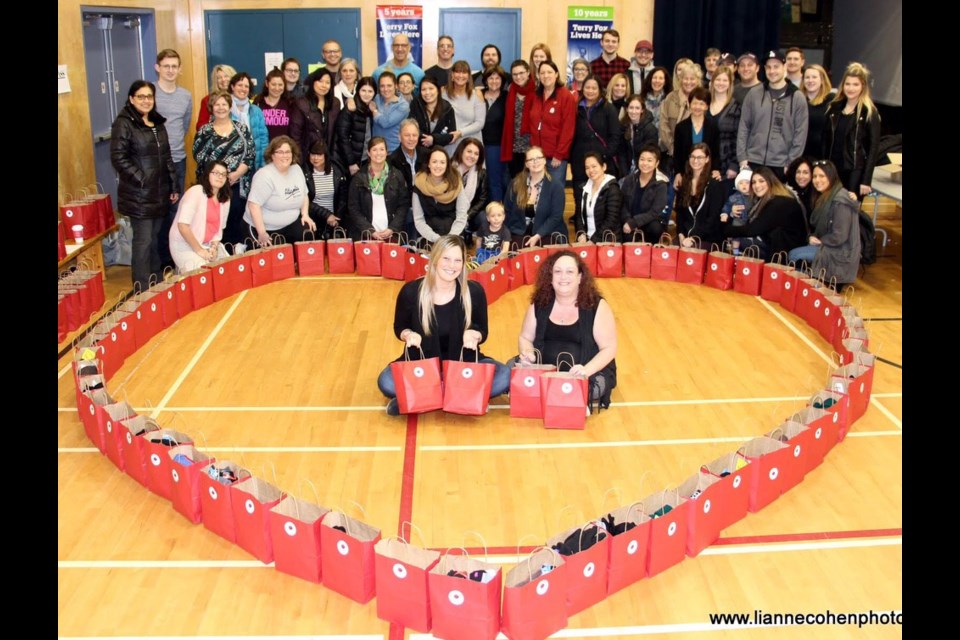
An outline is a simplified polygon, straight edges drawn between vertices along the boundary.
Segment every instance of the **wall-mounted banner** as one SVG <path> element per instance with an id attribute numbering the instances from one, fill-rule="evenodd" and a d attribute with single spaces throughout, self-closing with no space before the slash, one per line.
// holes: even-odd
<path id="1" fill-rule="evenodd" d="M 604 31 L 613 27 L 613 17 L 614 11 L 612 7 L 594 6 L 568 6 L 568 37 L 567 60 L 567 76 L 568 82 L 572 77 L 572 62 L 578 58 L 584 58 L 589 62 L 602 55 L 601 36 Z"/>
<path id="2" fill-rule="evenodd" d="M 377 18 L 378 64 L 383 64 L 393 57 L 391 45 L 394 36 L 402 33 L 407 35 L 411 43 L 410 57 L 417 65 L 422 67 L 422 6 L 416 5 L 377 5 L 376 10 Z"/>

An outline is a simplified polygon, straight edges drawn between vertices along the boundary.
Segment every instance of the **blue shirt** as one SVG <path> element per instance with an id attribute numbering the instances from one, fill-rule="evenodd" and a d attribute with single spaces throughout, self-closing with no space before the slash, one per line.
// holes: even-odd
<path id="1" fill-rule="evenodd" d="M 393 151 L 400 146 L 399 133 L 401 122 L 409 116 L 409 103 L 398 95 L 390 104 L 385 103 L 382 97 L 378 94 L 374 100 L 378 113 L 374 116 L 371 132 L 373 136 L 382 136 L 386 140 L 388 153 Z"/>

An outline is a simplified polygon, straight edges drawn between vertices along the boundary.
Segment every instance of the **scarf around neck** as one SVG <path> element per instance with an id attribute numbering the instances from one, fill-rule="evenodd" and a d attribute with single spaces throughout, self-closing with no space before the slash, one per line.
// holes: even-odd
<path id="1" fill-rule="evenodd" d="M 435 184 L 431 181 L 427 172 L 423 171 L 418 173 L 414 181 L 415 186 L 423 195 L 431 197 L 441 204 L 448 204 L 456 199 L 460 194 L 462 190 L 461 180 L 456 182 L 452 189 L 445 179 L 439 184 Z"/>

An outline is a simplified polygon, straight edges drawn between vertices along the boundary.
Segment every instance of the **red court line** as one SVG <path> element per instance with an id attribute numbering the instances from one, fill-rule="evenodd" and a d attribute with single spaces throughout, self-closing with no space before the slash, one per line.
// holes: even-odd
<path id="1" fill-rule="evenodd" d="M 414 489 L 415 463 L 417 444 L 418 414 L 410 414 L 407 418 L 407 428 L 405 441 L 398 525 L 397 536 L 404 537 L 404 523 L 412 521 L 413 493 Z M 389 640 L 403 640 L 405 634 L 403 626 L 391 622 L 388 636 Z"/>
<path id="2" fill-rule="evenodd" d="M 713 544 L 717 546 L 726 545 L 759 544 L 781 542 L 788 542 L 830 540 L 860 538 L 874 538 L 896 536 L 902 535 L 902 528 L 892 528 L 890 529 L 877 529 L 825 532 L 817 532 L 786 534 L 777 534 L 720 538 Z M 538 546 L 526 546 L 522 547 L 490 547 L 486 549 L 482 547 L 469 547 L 465 549 L 471 555 L 488 553 L 494 555 L 520 555 L 532 553 Z M 435 548 L 436 551 L 445 552 L 446 548 Z"/>

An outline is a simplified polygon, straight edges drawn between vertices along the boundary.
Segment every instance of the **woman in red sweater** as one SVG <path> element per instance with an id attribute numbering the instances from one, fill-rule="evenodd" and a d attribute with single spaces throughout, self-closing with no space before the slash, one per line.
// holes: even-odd
<path id="1" fill-rule="evenodd" d="M 548 59 L 540 64 L 539 73 L 540 84 L 535 93 L 529 96 L 525 102 L 521 133 L 530 135 L 530 145 L 541 147 L 548 160 L 547 169 L 552 179 L 562 185 L 566 182 L 567 167 L 576 121 L 576 100 L 571 92 L 562 85 L 557 65 Z"/>

